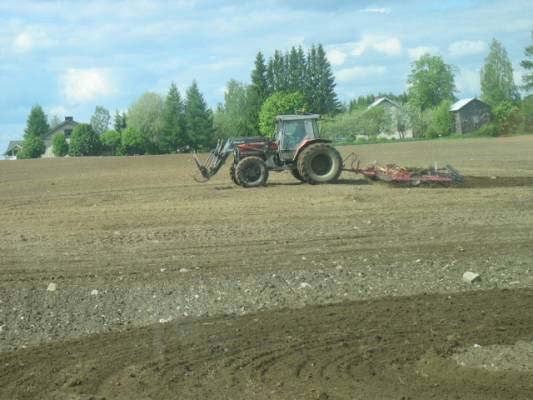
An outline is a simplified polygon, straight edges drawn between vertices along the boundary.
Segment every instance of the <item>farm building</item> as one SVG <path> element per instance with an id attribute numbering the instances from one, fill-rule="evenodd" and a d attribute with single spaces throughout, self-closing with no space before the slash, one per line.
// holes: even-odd
<path id="1" fill-rule="evenodd" d="M 466 133 L 474 131 L 478 129 L 482 126 L 490 122 L 491 117 L 490 106 L 477 98 L 468 98 L 466 99 L 462 99 L 458 101 L 451 106 L 450 111 L 454 114 L 455 120 L 455 129 L 457 133 Z"/>
<path id="2" fill-rule="evenodd" d="M 59 133 L 63 133 L 68 143 L 70 141 L 70 137 L 75 126 L 78 125 L 78 122 L 74 121 L 72 116 L 67 116 L 64 121 L 60 124 L 56 126 L 51 129 L 44 135 L 43 140 L 46 147 L 45 153 L 41 157 L 47 158 L 54 157 L 52 145 L 53 136 Z"/>
<path id="3" fill-rule="evenodd" d="M 386 110 L 386 112 L 390 115 L 393 122 L 392 128 L 390 132 L 382 132 L 377 136 L 389 139 L 393 138 L 397 139 L 406 138 L 413 138 L 412 130 L 406 128 L 406 126 L 402 126 L 401 121 L 400 113 L 402 113 L 402 106 L 394 101 L 389 99 L 386 97 L 376 99 L 372 104 L 368 105 L 368 110 L 376 107 L 380 107 Z"/>
<path id="4" fill-rule="evenodd" d="M 3 154 L 4 158 L 8 160 L 15 160 L 17 159 L 17 155 L 20 150 L 22 147 L 22 141 L 10 141 L 8 145 L 7 149 Z"/>

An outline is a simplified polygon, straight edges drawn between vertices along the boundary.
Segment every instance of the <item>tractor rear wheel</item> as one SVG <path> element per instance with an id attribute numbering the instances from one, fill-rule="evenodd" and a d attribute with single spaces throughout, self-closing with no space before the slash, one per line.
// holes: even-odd
<path id="1" fill-rule="evenodd" d="M 268 178 L 269 172 L 265 162 L 261 158 L 254 156 L 249 156 L 239 161 L 235 169 L 236 180 L 244 187 L 256 187 L 265 185 Z"/>
<path id="2" fill-rule="evenodd" d="M 292 168 L 294 169 L 290 169 L 290 171 L 293 177 L 302 182 L 305 182 L 304 178 L 300 175 L 297 168 Z"/>
<path id="3" fill-rule="evenodd" d="M 333 182 L 337 180 L 342 171 L 342 160 L 338 151 L 332 146 L 326 143 L 316 143 L 310 145 L 302 151 L 298 158 L 297 162 L 298 172 L 305 181 L 311 184 L 320 184 Z"/>

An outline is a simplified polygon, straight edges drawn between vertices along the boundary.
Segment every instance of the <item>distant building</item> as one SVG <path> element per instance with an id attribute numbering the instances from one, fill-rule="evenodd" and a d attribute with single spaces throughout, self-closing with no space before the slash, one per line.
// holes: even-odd
<path id="1" fill-rule="evenodd" d="M 70 137 L 75 126 L 78 125 L 78 122 L 74 121 L 72 116 L 67 116 L 64 121 L 60 124 L 56 126 L 51 129 L 44 135 L 43 140 L 46 148 L 45 152 L 41 157 L 46 158 L 54 157 L 53 150 L 53 146 L 52 142 L 53 140 L 53 136 L 59 133 L 63 133 L 65 136 L 67 142 L 70 143 Z"/>
<path id="2" fill-rule="evenodd" d="M 382 132 L 377 136 L 380 137 L 390 139 L 412 138 L 413 136 L 412 130 L 407 128 L 407 126 L 402 126 L 401 122 L 400 113 L 403 113 L 402 106 L 394 101 L 386 97 L 382 97 L 377 99 L 371 104 L 367 108 L 370 109 L 377 107 L 381 107 L 390 115 L 393 122 L 392 130 L 388 132 Z"/>
<path id="3" fill-rule="evenodd" d="M 16 160 L 18 152 L 21 150 L 23 141 L 10 141 L 8 145 L 7 149 L 3 154 L 6 160 Z"/>
<path id="4" fill-rule="evenodd" d="M 466 98 L 458 101 L 451 106 L 450 111 L 454 114 L 455 120 L 455 131 L 458 133 L 466 133 L 474 131 L 478 129 L 482 126 L 490 122 L 491 116 L 491 109 L 489 105 L 482 101 L 476 98 Z"/>

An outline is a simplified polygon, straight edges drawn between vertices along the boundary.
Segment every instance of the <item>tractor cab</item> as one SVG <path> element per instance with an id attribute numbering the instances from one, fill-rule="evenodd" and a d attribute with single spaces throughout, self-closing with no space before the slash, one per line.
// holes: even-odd
<path id="1" fill-rule="evenodd" d="M 284 115 L 276 117 L 276 135 L 275 137 L 279 147 L 280 160 L 292 160 L 297 150 L 304 141 L 316 139 L 319 137 L 318 130 L 318 126 L 317 122 L 320 116 L 317 114 L 312 114 L 308 115 Z"/>

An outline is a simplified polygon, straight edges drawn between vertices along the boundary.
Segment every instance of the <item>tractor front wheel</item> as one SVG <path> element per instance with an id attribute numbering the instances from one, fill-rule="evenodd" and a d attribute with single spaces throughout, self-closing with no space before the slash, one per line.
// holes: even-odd
<path id="1" fill-rule="evenodd" d="M 297 164 L 299 174 L 305 181 L 311 184 L 320 184 L 333 182 L 337 180 L 342 171 L 342 159 L 338 151 L 332 146 L 326 143 L 316 143 L 310 145 L 302 151 L 298 157 Z"/>
<path id="2" fill-rule="evenodd" d="M 235 172 L 236 180 L 244 187 L 256 187 L 265 185 L 268 179 L 269 172 L 265 162 L 261 158 L 254 156 L 249 156 L 239 161 L 236 167 Z"/>
<path id="3" fill-rule="evenodd" d="M 236 171 L 236 167 L 235 163 L 232 163 L 229 171 L 231 180 L 237 185 L 240 185 L 239 181 L 237 180 Z"/>

